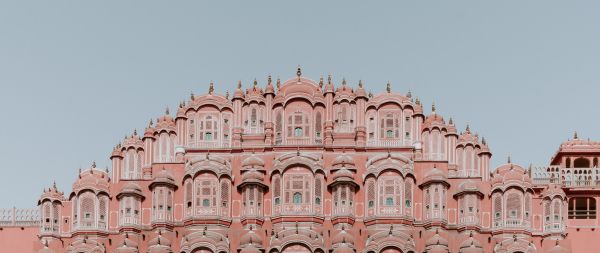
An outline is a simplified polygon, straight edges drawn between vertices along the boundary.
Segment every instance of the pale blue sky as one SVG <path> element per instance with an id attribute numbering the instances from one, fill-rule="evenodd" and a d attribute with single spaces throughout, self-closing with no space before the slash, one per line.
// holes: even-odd
<path id="1" fill-rule="evenodd" d="M 89 166 L 94 159 L 101 168 L 110 165 L 109 154 L 113 146 L 135 128 L 142 130 L 150 118 L 160 116 L 166 106 L 173 108 L 193 90 L 196 94 L 204 93 L 210 80 L 214 80 L 218 93 L 233 88 L 239 79 L 248 86 L 255 77 L 262 85 L 269 74 L 285 79 L 294 77 L 297 64 L 302 65 L 304 76 L 315 79 L 330 72 L 338 82 L 343 76 L 354 86 L 361 78 L 374 93 L 384 91 L 386 81 L 392 82 L 394 90 L 405 92 L 410 90 L 428 106 L 435 101 L 440 114 L 453 117 L 461 131 L 468 122 L 473 130 L 486 137 L 494 155 L 491 164 L 500 165 L 510 153 L 513 161 L 522 164 L 545 165 L 559 144 L 578 130 L 581 137 L 600 140 L 598 106 L 600 87 L 600 1 L 413 1 L 409 2 L 339 1 L 245 1 L 210 4 L 197 1 L 16 1 L 4 2 L 0 4 L 0 108 L 3 119 L 0 125 L 0 207 L 33 207 L 43 187 L 49 187 L 55 179 L 60 189 L 68 193 L 80 167 Z"/>

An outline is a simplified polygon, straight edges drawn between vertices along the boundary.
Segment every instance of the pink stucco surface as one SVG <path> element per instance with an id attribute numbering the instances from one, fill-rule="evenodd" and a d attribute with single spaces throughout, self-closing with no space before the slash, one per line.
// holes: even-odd
<path id="1" fill-rule="evenodd" d="M 35 230 L 7 228 L 0 232 L 0 245 L 18 242 L 19 252 L 242 252 L 321 252 L 336 253 L 359 252 L 372 253 L 445 252 L 597 252 L 600 246 L 597 215 L 600 180 L 597 167 L 600 156 L 600 143 L 575 137 L 561 144 L 548 165 L 523 167 L 508 160 L 498 168 L 490 168 L 491 151 L 486 141 L 471 129 L 457 130 L 453 121 L 436 113 L 434 105 L 426 114 L 421 103 L 410 94 L 397 93 L 388 86 L 384 93 L 374 95 L 366 92 L 362 84 L 352 87 L 344 81 L 336 85 L 330 78 L 314 81 L 303 77 L 299 68 L 297 76 L 284 82 L 269 80 L 266 85 L 253 84 L 244 90 L 241 84 L 233 93 L 215 94 L 212 83 L 207 94 L 192 95 L 175 110 L 173 116 L 169 111 L 151 122 L 143 132 L 135 131 L 118 143 L 110 153 L 112 168 L 100 169 L 93 164 L 77 174 L 72 187 L 65 193 L 54 186 L 45 189 L 38 201 L 40 221 Z"/>

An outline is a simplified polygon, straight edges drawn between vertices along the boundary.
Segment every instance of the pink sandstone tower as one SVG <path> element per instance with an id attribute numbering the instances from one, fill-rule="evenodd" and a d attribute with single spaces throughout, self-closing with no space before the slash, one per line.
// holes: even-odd
<path id="1" fill-rule="evenodd" d="M 548 166 L 525 168 L 510 161 L 492 170 L 490 166 L 491 152 L 485 140 L 469 128 L 459 132 L 451 119 L 446 120 L 432 108 L 427 116 L 418 98 L 393 92 L 388 83 L 386 93 L 375 95 L 366 92 L 361 81 L 354 89 L 343 80 L 335 86 L 331 77 L 316 82 L 304 77 L 298 68 L 297 76 L 284 82 L 268 80 L 263 89 L 256 81 L 244 91 L 240 82 L 232 96 L 215 94 L 212 82 L 207 94 L 199 96 L 192 94 L 189 101 L 181 102 L 174 116 L 167 112 L 149 124 L 143 133 L 132 132 L 110 152 L 112 169 L 99 169 L 94 165 L 79 172 L 70 192 L 65 195 L 54 186 L 44 191 L 38 202 L 39 214 L 31 214 L 38 237 L 25 240 L 32 252 L 45 253 L 414 253 L 469 253 L 600 252 L 600 229 L 597 213 L 600 184 L 598 165 L 600 143 L 575 137 L 561 145 Z M 10 232 L 11 225 L 2 223 L 5 231 L 0 231 L 0 237 Z"/>

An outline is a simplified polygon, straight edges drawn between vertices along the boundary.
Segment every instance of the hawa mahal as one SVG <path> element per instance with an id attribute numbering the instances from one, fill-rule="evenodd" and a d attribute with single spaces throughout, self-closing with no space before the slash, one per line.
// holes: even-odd
<path id="1" fill-rule="evenodd" d="M 523 253 L 546 252 L 552 253 L 600 251 L 598 213 L 600 143 L 575 137 L 561 144 L 548 165 L 523 167 L 510 161 L 494 169 L 490 168 L 491 152 L 485 140 L 468 127 L 460 132 L 451 120 L 437 114 L 434 105 L 427 114 L 420 101 L 409 92 L 405 94 L 394 92 L 388 83 L 385 93 L 375 95 L 366 91 L 361 81 L 354 88 L 343 80 L 335 85 L 331 77 L 315 81 L 304 78 L 299 67 L 296 76 L 284 82 L 269 78 L 266 84 L 255 83 L 245 90 L 239 83 L 233 94 L 216 94 L 211 82 L 207 95 L 192 95 L 175 110 L 150 121 L 146 129 L 127 136 L 110 151 L 111 168 L 102 169 L 95 166 L 80 170 L 69 192 L 65 194 L 54 185 L 43 191 L 35 209 L 0 209 L 0 243 L 12 252 L 63 253 L 447 253 Z"/>

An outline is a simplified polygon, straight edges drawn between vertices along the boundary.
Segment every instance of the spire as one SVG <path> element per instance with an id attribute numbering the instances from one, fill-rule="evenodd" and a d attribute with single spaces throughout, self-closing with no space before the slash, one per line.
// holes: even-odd
<path id="1" fill-rule="evenodd" d="M 417 105 L 421 105 L 420 99 L 417 97 L 415 103 Z"/>
<path id="2" fill-rule="evenodd" d="M 578 139 L 578 135 L 577 131 L 575 131 L 573 137 L 574 139 Z"/>
<path id="3" fill-rule="evenodd" d="M 391 93 L 391 86 L 390 82 L 388 82 L 386 88 L 387 93 Z"/>
<path id="4" fill-rule="evenodd" d="M 363 88 L 363 85 L 362 80 L 359 80 L 358 86 L 359 88 Z"/>
<path id="5" fill-rule="evenodd" d="M 214 92 L 214 83 L 211 81 L 209 85 L 209 89 L 208 92 L 211 96 Z"/>
<path id="6" fill-rule="evenodd" d="M 170 114 L 169 109 L 169 107 L 166 107 L 165 111 L 165 115 L 169 115 Z"/>
<path id="7" fill-rule="evenodd" d="M 225 98 L 228 99 L 229 99 L 229 94 L 230 96 L 228 89 L 225 94 Z"/>
<path id="8" fill-rule="evenodd" d="M 332 84 L 332 76 L 330 73 L 328 76 L 328 84 Z"/>
<path id="9" fill-rule="evenodd" d="M 191 91 L 190 96 L 191 100 L 193 101 L 195 99 L 195 95 L 194 95 L 193 91 Z"/>
<path id="10" fill-rule="evenodd" d="M 53 189 L 57 190 L 55 189 L 57 189 L 56 184 L 55 180 L 54 182 L 53 180 Z"/>
<path id="11" fill-rule="evenodd" d="M 436 112 L 436 108 L 435 103 L 432 103 L 432 113 L 435 114 Z"/>
<path id="12" fill-rule="evenodd" d="M 279 90 L 281 88 L 281 84 L 280 79 L 278 76 L 276 83 L 277 90 Z"/>
<path id="13" fill-rule="evenodd" d="M 96 168 L 96 163 L 94 160 L 92 163 L 92 167 L 91 165 L 92 168 Z"/>
<path id="14" fill-rule="evenodd" d="M 148 127 L 152 127 L 153 125 L 153 120 L 152 117 L 149 121 L 149 123 Z"/>
<path id="15" fill-rule="evenodd" d="M 136 136 L 137 136 L 137 129 L 134 129 L 133 135 Z"/>
<path id="16" fill-rule="evenodd" d="M 482 143 L 483 145 L 487 145 L 487 143 L 485 137 L 482 137 Z"/>
<path id="17" fill-rule="evenodd" d="M 453 120 L 451 116 L 449 119 L 449 125 L 453 125 L 453 123 L 454 125 Z"/>
<path id="18" fill-rule="evenodd" d="M 258 79 L 254 78 L 253 85 L 255 89 L 256 87 L 258 83 L 257 84 L 257 80 Z"/>
<path id="19" fill-rule="evenodd" d="M 322 88 L 324 84 L 324 80 L 322 74 L 320 77 L 319 83 L 319 87 L 321 87 Z"/>
<path id="20" fill-rule="evenodd" d="M 368 96 L 369 98 L 373 98 L 373 94 L 372 91 L 369 91 Z"/>
<path id="21" fill-rule="evenodd" d="M 300 65 L 298 65 L 297 72 L 296 74 L 298 78 L 299 81 L 302 74 L 301 68 Z"/>
<path id="22" fill-rule="evenodd" d="M 509 163 L 509 164 L 513 162 L 511 162 L 511 158 L 510 154 L 507 158 L 507 163 Z"/>
<path id="23" fill-rule="evenodd" d="M 342 85 L 345 86 L 346 85 L 346 81 L 344 77 L 342 80 Z"/>
<path id="24" fill-rule="evenodd" d="M 407 94 L 408 99 L 409 98 L 412 98 L 412 94 L 410 89 Z"/>
<path id="25" fill-rule="evenodd" d="M 468 123 L 466 126 L 465 132 L 466 130 L 466 133 L 470 133 L 470 127 Z"/>

